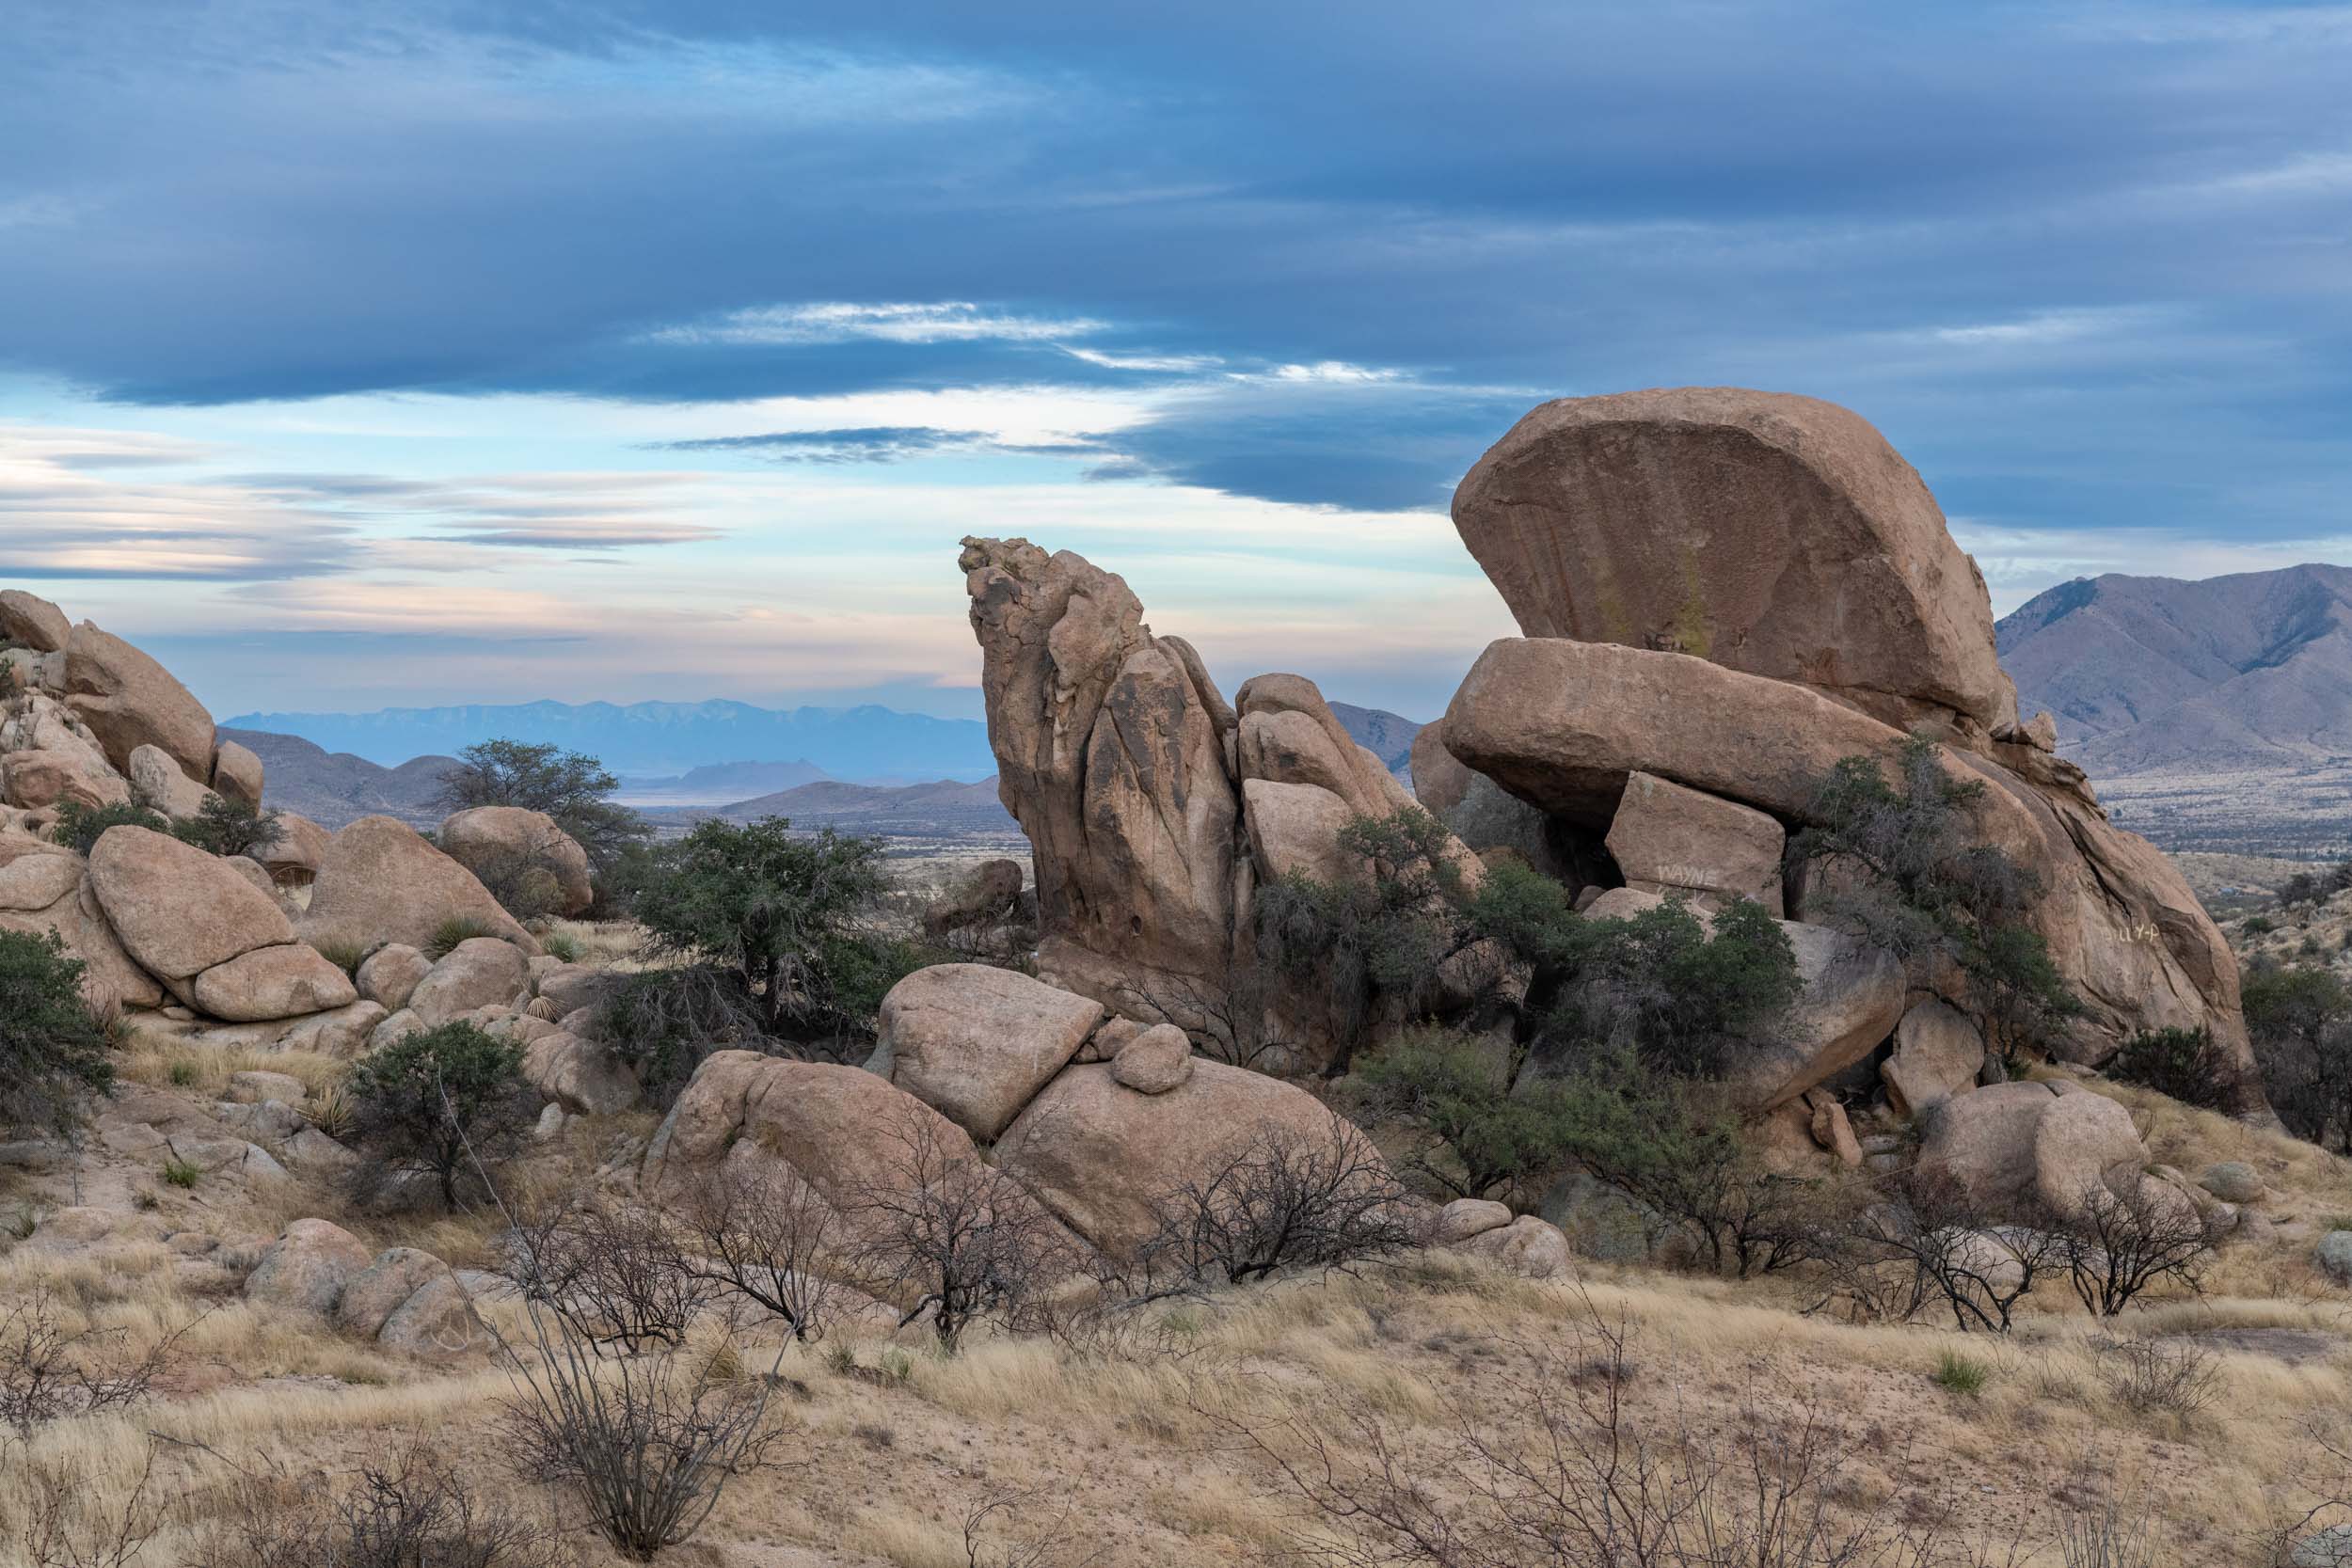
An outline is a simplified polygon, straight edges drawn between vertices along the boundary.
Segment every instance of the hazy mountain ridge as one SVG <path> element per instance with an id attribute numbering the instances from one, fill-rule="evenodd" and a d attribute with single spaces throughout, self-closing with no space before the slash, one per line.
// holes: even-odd
<path id="1" fill-rule="evenodd" d="M 386 768 L 351 753 L 330 752 L 311 741 L 294 736 L 224 726 L 218 732 L 221 738 L 244 744 L 262 759 L 265 771 L 264 803 L 271 808 L 294 812 L 333 830 L 367 815 L 390 815 L 420 825 L 437 822 L 446 812 L 437 801 L 443 774 L 462 765 L 452 755 L 415 756 L 396 768 Z"/>
<path id="2" fill-rule="evenodd" d="M 1997 625 L 1999 653 L 2019 688 L 2021 712 L 2046 706 L 2058 719 L 2060 749 L 2098 778 L 2182 768 L 2292 768 L 2352 758 L 2352 568 L 2310 564 L 2266 573 L 2240 574 L 2199 581 L 2110 575 L 2065 583 L 2034 598 Z"/>
<path id="3" fill-rule="evenodd" d="M 367 713 L 256 713 L 227 721 L 232 726 L 299 736 L 332 752 L 348 752 L 388 767 L 421 754 L 452 752 L 491 737 L 549 742 L 595 756 L 618 775 L 681 776 L 692 768 L 765 758 L 797 758 L 830 777 L 988 777 L 996 768 L 982 721 L 904 713 L 874 705 L 836 709 L 805 706 L 781 711 L 726 700 L 694 703 L 470 705 L 425 708 L 394 708 Z"/>

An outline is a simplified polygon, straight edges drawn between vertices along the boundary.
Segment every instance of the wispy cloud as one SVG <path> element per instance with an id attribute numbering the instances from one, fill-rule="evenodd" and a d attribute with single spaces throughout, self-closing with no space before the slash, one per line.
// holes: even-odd
<path id="1" fill-rule="evenodd" d="M 869 341 L 905 344 L 995 341 L 1049 343 L 1061 339 L 1095 335 L 1107 329 L 1108 323 L 1086 317 L 1046 318 L 995 310 L 966 302 L 859 304 L 828 302 L 750 308 L 729 311 L 712 321 L 664 327 L 645 335 L 647 341 L 681 345 L 811 345 Z"/>
<path id="2" fill-rule="evenodd" d="M 681 440 L 662 443 L 663 450 L 681 451 L 750 452 L 782 462 L 829 464 L 896 462 L 946 450 L 971 450 L 994 445 L 987 432 L 916 426 L 875 426 L 841 429 L 795 431 Z"/>

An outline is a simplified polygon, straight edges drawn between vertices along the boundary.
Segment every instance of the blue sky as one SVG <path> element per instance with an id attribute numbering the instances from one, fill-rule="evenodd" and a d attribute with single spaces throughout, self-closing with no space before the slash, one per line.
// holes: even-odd
<path id="1" fill-rule="evenodd" d="M 13 3 L 0 70 L 0 581 L 26 583 L 160 653 L 220 712 L 461 701 L 725 696 L 977 711 L 955 543 L 965 532 L 1019 532 L 1124 573 L 1161 629 L 1193 637 L 1228 689 L 1260 669 L 1299 668 L 1338 696 L 1430 717 L 1506 616 L 1444 519 L 1451 486 L 1487 442 L 1545 396 L 1721 382 L 1808 392 L 1856 407 L 1921 467 L 2002 609 L 2068 576 L 2115 569 L 2188 576 L 2351 556 L 2352 6 L 1752 4 L 956 5 Z"/>

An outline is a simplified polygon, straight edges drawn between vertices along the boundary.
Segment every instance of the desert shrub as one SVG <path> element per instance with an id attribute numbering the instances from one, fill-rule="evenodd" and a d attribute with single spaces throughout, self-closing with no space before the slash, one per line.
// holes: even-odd
<path id="1" fill-rule="evenodd" d="M 358 942 L 331 941 L 312 943 L 315 950 L 331 964 L 356 979 L 358 971 L 367 956 L 367 949 Z"/>
<path id="2" fill-rule="evenodd" d="M 1156 1227 L 1137 1261 L 1143 1274 L 1171 1284 L 1200 1280 L 1239 1285 L 1285 1269 L 1338 1269 L 1399 1250 L 1419 1239 L 1407 1217 L 1406 1196 L 1368 1138 L 1335 1117 L 1320 1135 L 1271 1123 L 1236 1140 L 1200 1175 L 1153 1200 Z"/>
<path id="3" fill-rule="evenodd" d="M 195 816 L 173 820 L 168 831 L 181 841 L 217 856 L 249 856 L 256 859 L 281 841 L 284 832 L 279 813 L 208 791 Z"/>
<path id="4" fill-rule="evenodd" d="M 431 1450 L 417 1445 L 322 1489 L 310 1476 L 297 1479 L 276 1473 L 253 1476 L 239 1490 L 233 1510 L 202 1531 L 189 1568 L 563 1568 L 576 1559 L 545 1519 L 512 1511 Z"/>
<path id="5" fill-rule="evenodd" d="M 169 1185 L 185 1190 L 192 1190 L 199 1181 L 203 1174 L 202 1167 L 175 1157 L 167 1157 L 158 1171 L 163 1180 Z"/>
<path id="6" fill-rule="evenodd" d="M 834 1206 L 787 1169 L 764 1163 L 727 1162 L 690 1188 L 675 1207 L 685 1242 L 677 1265 L 735 1304 L 747 1306 L 787 1326 L 795 1339 L 811 1342 L 822 1337 L 843 1291 L 834 1277 L 842 1243 Z"/>
<path id="7" fill-rule="evenodd" d="M 690 1266 L 683 1249 L 662 1217 L 641 1207 L 589 1198 L 571 1191 L 519 1214 L 513 1243 L 521 1255 L 520 1285 L 532 1300 L 561 1320 L 570 1339 L 600 1351 L 635 1354 L 650 1348 L 683 1345 L 689 1326 L 714 1291 L 699 1269 Z"/>
<path id="8" fill-rule="evenodd" d="M 2277 927 L 2267 916 L 2254 915 L 2246 918 L 2241 924 L 2240 930 L 2246 936 L 2266 935 L 2276 930 Z"/>
<path id="9" fill-rule="evenodd" d="M 1410 807 L 1388 817 L 1355 816 L 1341 829 L 1340 850 L 1364 868 L 1362 876 L 1327 883 L 1295 872 L 1260 888 L 1253 904 L 1261 959 L 1321 1003 L 1340 1052 L 1331 1070 L 1343 1071 L 1367 1035 L 1377 998 L 1390 998 L 1408 1013 L 1420 1012 L 1443 963 L 1476 942 L 1480 935 L 1460 912 L 1464 899 L 1459 870 L 1444 854 L 1448 832 L 1427 813 Z"/>
<path id="10" fill-rule="evenodd" d="M 73 1327 L 49 1287 L 41 1286 L 0 1310 L 0 1427 L 19 1444 L 29 1443 L 38 1431 L 58 1420 L 119 1411 L 146 1402 L 185 1329 L 167 1335 L 135 1358 L 122 1354 L 126 1335 L 120 1328 Z"/>
<path id="11" fill-rule="evenodd" d="M 920 960 L 880 931 L 874 916 L 885 887 L 881 839 L 840 835 L 829 828 L 796 836 L 786 818 L 772 817 L 743 825 L 709 819 L 660 850 L 659 866 L 636 897 L 635 913 L 663 949 L 725 966 L 755 1007 L 764 1034 L 831 1037 L 866 1033 L 882 992 Z"/>
<path id="12" fill-rule="evenodd" d="M 2116 1190 L 2095 1181 L 2087 1186 L 2071 1220 L 2056 1229 L 2063 1243 L 2062 1259 L 2071 1284 L 2086 1309 L 2102 1318 L 2117 1316 L 2142 1292 L 2160 1284 L 2200 1291 L 2202 1275 L 2220 1239 L 2219 1226 L 2183 1193 L 2134 1172 Z"/>
<path id="13" fill-rule="evenodd" d="M 2045 941 L 2025 922 L 2042 889 L 2036 877 L 1995 847 L 1976 841 L 1969 812 L 1989 787 L 1981 780 L 1955 780 L 1942 767 L 1942 748 L 1926 736 L 1913 736 L 1903 743 L 1891 783 L 1880 760 L 1867 755 L 1843 758 L 1817 788 L 1806 827 L 1788 842 L 1788 861 L 1804 874 L 1839 873 L 1827 888 L 1808 895 L 1808 917 L 1845 927 L 1911 963 L 1947 958 L 1966 974 L 1992 1043 L 2005 1056 L 2042 1045 L 2082 1009 L 2049 957 Z"/>
<path id="14" fill-rule="evenodd" d="M 1836 1248 L 1825 1255 L 1836 1293 L 1873 1317 L 1905 1323 L 1924 1308 L 1939 1305 L 1962 1332 L 2009 1333 L 2017 1306 L 2040 1280 L 2065 1267 L 2066 1243 L 2047 1215 L 2032 1214 L 2020 1223 L 1995 1225 L 1968 1197 L 1963 1188 L 1944 1171 L 1915 1169 L 1889 1180 L 1873 1201 L 1857 1205 Z"/>
<path id="15" fill-rule="evenodd" d="M 491 926 L 476 917 L 460 915 L 445 918 L 437 924 L 423 944 L 421 950 L 428 959 L 437 961 L 467 941 L 499 935 Z"/>
<path id="16" fill-rule="evenodd" d="M 1628 1047 L 1602 1047 L 1560 1075 L 1553 1089 L 1563 1147 L 1572 1164 L 1645 1205 L 1684 1234 L 1710 1266 L 1744 1278 L 1812 1261 L 1835 1242 L 1841 1190 L 1821 1182 L 1781 1177 L 1763 1168 L 1747 1144 L 1740 1118 L 1714 1086 L 1675 1078 L 1643 1062 Z"/>
<path id="17" fill-rule="evenodd" d="M 2289 909 L 2315 904 L 2324 900 L 2332 890 L 2325 875 L 2298 871 L 2287 878 L 2277 892 L 2280 906 Z"/>
<path id="18" fill-rule="evenodd" d="M 552 839 L 547 847 L 516 846 L 474 852 L 468 858 L 468 868 L 503 910 L 521 922 L 555 913 L 564 904 L 564 889 L 552 858 Z"/>
<path id="19" fill-rule="evenodd" d="M 2243 1008 L 2268 1098 L 2280 1118 L 2295 1134 L 2328 1147 L 2352 1148 L 2352 989 L 2328 968 L 2258 963 L 2248 968 L 2242 989 Z"/>
<path id="20" fill-rule="evenodd" d="M 85 965 L 67 952 L 58 935 L 0 931 L 0 1123 L 65 1136 L 79 1126 L 88 1096 L 107 1091 L 114 1081 L 107 1031 L 83 996 Z"/>
<path id="21" fill-rule="evenodd" d="M 102 806 L 90 806 L 68 800 L 57 804 L 57 819 L 50 833 L 53 841 L 87 857 L 105 832 L 116 826 L 135 826 L 157 832 L 170 832 L 170 821 L 161 814 L 135 802 L 124 801 Z"/>
<path id="22" fill-rule="evenodd" d="M 1990 1367 L 1982 1360 L 1946 1349 L 1940 1353 L 1931 1380 L 1947 1391 L 1973 1397 L 1980 1393 L 1990 1380 Z"/>
<path id="23" fill-rule="evenodd" d="M 1374 1123 L 1399 1121 L 1421 1134 L 1415 1148 L 1404 1157 L 1406 1167 L 1435 1191 L 1452 1196 L 1524 1196 L 1535 1180 L 1564 1165 L 1575 1148 L 1558 1083 L 1541 1079 L 1514 1087 L 1512 1071 L 1518 1053 L 1506 1043 L 1432 1026 L 1408 1031 L 1359 1060 L 1354 1079 L 1359 1114 Z"/>
<path id="24" fill-rule="evenodd" d="M 594 870 L 601 874 L 631 845 L 644 843 L 652 830 L 637 813 L 605 799 L 619 782 L 596 759 L 549 744 L 496 739 L 463 748 L 460 767 L 442 775 L 437 803 L 449 813 L 482 806 L 517 807 L 543 813 L 583 848 Z"/>
<path id="25" fill-rule="evenodd" d="M 2233 1110 L 2242 1100 L 2241 1073 L 2235 1061 L 2206 1029 L 2170 1027 L 2135 1032 L 2106 1069 L 2112 1075 L 2201 1108 L 2218 1111 Z"/>
<path id="26" fill-rule="evenodd" d="M 1943 1513 L 1925 1495 L 1856 1486 L 1864 1445 L 1820 1410 L 1749 1407 L 1700 1416 L 1698 1402 L 1672 1395 L 1637 1410 L 1636 1384 L 1645 1375 L 1631 1330 L 1586 1305 L 1554 1343 L 1503 1345 L 1490 1365 L 1511 1369 L 1481 1380 L 1476 1395 L 1448 1392 L 1435 1439 L 1398 1430 L 1373 1400 L 1319 1386 L 1311 1396 L 1270 1396 L 1271 1409 L 1197 1409 L 1311 1514 L 1316 1528 L 1292 1535 L 1284 1560 L 1328 1568 L 1724 1568 L 1730 1563 L 1791 1568 L 1908 1568 L 1974 1560 L 1948 1556 L 1934 1523 Z"/>
<path id="27" fill-rule="evenodd" d="M 2102 1383 L 2118 1402 L 2136 1414 L 2193 1415 L 2212 1404 L 2225 1389 L 2217 1354 L 2192 1338 L 2170 1337 L 2155 1338 L 2113 1340 L 2097 1345 L 2096 1370 Z"/>
<path id="28" fill-rule="evenodd" d="M 373 1188 L 389 1177 L 430 1176 L 445 1207 L 455 1207 L 462 1180 L 469 1169 L 480 1175 L 515 1149 L 537 1115 L 537 1097 L 520 1076 L 521 1049 L 462 1021 L 414 1033 L 360 1059 L 348 1083 L 355 1137 L 378 1158 L 358 1167 L 362 1182 Z"/>
<path id="29" fill-rule="evenodd" d="M 564 963 L 580 962 L 583 950 L 577 938 L 561 931 L 548 931 L 540 936 L 541 946 L 547 954 Z"/>
<path id="30" fill-rule="evenodd" d="M 703 1060 L 715 1052 L 732 1049 L 768 1050 L 771 1043 L 756 1001 L 746 994 L 736 973 L 707 963 L 613 974 L 602 999 L 600 1017 L 604 1038 L 633 1069 L 650 1101 L 664 1107 L 675 1101 Z"/>
<path id="31" fill-rule="evenodd" d="M 872 1293 L 902 1304 L 901 1327 L 927 1314 L 940 1349 L 951 1354 L 974 1323 L 1009 1321 L 1065 1274 L 1073 1260 L 1065 1256 L 1055 1223 L 1025 1188 L 977 1158 L 934 1114 L 911 1110 L 876 1132 L 882 1164 L 878 1177 L 846 1204 L 851 1227 L 862 1239 L 852 1260 Z"/>

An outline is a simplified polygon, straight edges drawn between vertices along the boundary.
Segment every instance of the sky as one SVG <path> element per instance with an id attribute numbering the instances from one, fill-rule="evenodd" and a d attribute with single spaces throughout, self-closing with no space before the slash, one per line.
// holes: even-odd
<path id="1" fill-rule="evenodd" d="M 1124 575 L 1157 629 L 1192 638 L 1227 690 L 1260 670 L 1300 670 L 1336 698 L 1432 718 L 1485 642 L 1514 628 L 1446 519 L 1452 487 L 1487 444 L 1543 399 L 1664 385 L 1733 384 L 1820 395 L 1861 411 L 1923 472 L 2005 610 L 2066 578 L 2114 570 L 2192 577 L 2352 556 L 2352 6 L 1571 3 L 830 4 L 9 1 L 0 68 L 0 582 L 29 587 L 155 652 L 219 713 L 512 701 L 726 697 L 977 715 L 977 661 L 954 559 L 962 535 L 1019 533 Z"/>

